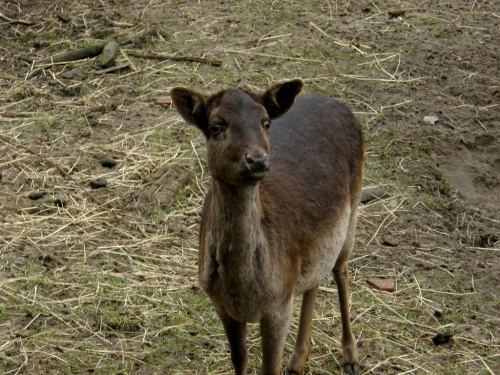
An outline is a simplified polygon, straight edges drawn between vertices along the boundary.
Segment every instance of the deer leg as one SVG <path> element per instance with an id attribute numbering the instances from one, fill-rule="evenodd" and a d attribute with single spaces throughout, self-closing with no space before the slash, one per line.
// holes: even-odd
<path id="1" fill-rule="evenodd" d="M 287 374 L 302 374 L 309 354 L 310 340 L 310 333 L 315 301 L 319 290 L 319 284 L 304 293 L 302 301 L 298 333 L 296 342 L 292 356 L 291 356 L 287 370 Z"/>
<path id="2" fill-rule="evenodd" d="M 230 317 L 227 313 L 218 311 L 218 314 L 223 325 L 230 347 L 231 357 L 235 372 L 236 375 L 247 375 L 247 359 L 246 336 L 246 323 L 242 323 Z"/>
<path id="3" fill-rule="evenodd" d="M 260 324 L 262 343 L 262 360 L 261 375 L 279 375 L 281 372 L 281 361 L 287 333 L 288 333 L 293 311 L 293 297 L 283 309 L 278 309 L 278 311 L 267 315 L 261 319 Z"/>
<path id="4" fill-rule="evenodd" d="M 347 375 L 357 375 L 359 371 L 359 363 L 358 359 L 355 339 L 352 333 L 350 325 L 349 308 L 348 277 L 348 267 L 347 262 L 342 262 L 340 265 L 336 264 L 333 273 L 334 279 L 337 286 L 339 299 L 342 327 L 342 339 L 343 361 L 343 368 Z"/>

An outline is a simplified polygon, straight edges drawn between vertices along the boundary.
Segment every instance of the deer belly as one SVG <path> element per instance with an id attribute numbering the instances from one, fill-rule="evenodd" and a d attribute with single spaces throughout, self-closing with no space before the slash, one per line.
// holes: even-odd
<path id="1" fill-rule="evenodd" d="M 321 240 L 310 250 L 312 255 L 309 258 L 307 263 L 302 265 L 300 278 L 294 292 L 295 295 L 300 295 L 312 288 L 323 280 L 332 270 L 341 251 L 346 238 L 351 210 L 347 209 L 338 221 L 333 230 Z"/>

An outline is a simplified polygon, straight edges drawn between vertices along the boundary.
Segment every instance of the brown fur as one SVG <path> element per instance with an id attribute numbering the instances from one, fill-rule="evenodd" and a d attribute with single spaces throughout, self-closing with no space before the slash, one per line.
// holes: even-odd
<path id="1" fill-rule="evenodd" d="M 204 205 L 200 230 L 199 275 L 201 285 L 210 297 L 223 324 L 231 347 L 231 355 L 236 374 L 246 374 L 247 357 L 245 340 L 246 322 L 260 322 L 263 354 L 262 374 L 279 374 L 282 352 L 291 320 L 294 296 L 304 294 L 297 342 L 287 369 L 288 373 L 302 373 L 309 351 L 309 336 L 314 303 L 321 279 L 332 269 L 339 291 L 339 299 L 342 318 L 342 341 L 345 371 L 349 374 L 358 374 L 358 361 L 355 341 L 350 328 L 347 283 L 347 261 L 353 247 L 363 168 L 363 141 L 359 124 L 346 107 L 328 96 L 317 94 L 302 96 L 293 104 L 303 84 L 299 79 L 273 86 L 261 95 L 239 90 L 228 90 L 209 97 L 185 88 L 174 88 L 170 93 L 178 110 L 186 121 L 199 127 L 207 137 L 207 157 L 212 183 Z M 268 119 L 274 120 L 270 130 L 266 129 Z"/>

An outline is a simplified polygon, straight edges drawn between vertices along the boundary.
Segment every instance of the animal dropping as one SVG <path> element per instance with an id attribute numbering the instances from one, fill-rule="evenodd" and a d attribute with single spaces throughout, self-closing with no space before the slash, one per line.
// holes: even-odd
<path id="1" fill-rule="evenodd" d="M 32 200 L 38 200 L 42 198 L 46 195 L 46 192 L 40 191 L 35 191 L 37 192 L 33 192 L 28 195 L 28 198 Z"/>
<path id="2" fill-rule="evenodd" d="M 100 161 L 101 165 L 104 167 L 108 168 L 112 168 L 116 166 L 117 165 L 117 161 L 115 159 L 108 157 L 103 157 Z"/>
<path id="3" fill-rule="evenodd" d="M 281 359 L 293 312 L 293 299 L 302 296 L 302 306 L 296 344 L 288 364 L 287 373 L 299 374 L 303 372 L 309 353 L 310 334 L 315 300 L 322 280 L 332 271 L 338 289 L 342 326 L 343 369 L 348 374 L 359 374 L 359 366 L 356 343 L 350 327 L 347 262 L 353 249 L 362 180 L 364 145 L 360 125 L 347 107 L 327 95 L 313 94 L 298 96 L 303 86 L 303 80 L 295 79 L 275 85 L 260 93 L 231 88 L 210 96 L 187 88 L 176 87 L 170 93 L 174 104 L 185 121 L 199 128 L 206 138 L 208 168 L 211 176 L 211 184 L 204 203 L 200 227 L 198 272 L 200 284 L 213 303 L 224 328 L 230 347 L 235 375 L 247 374 L 246 323 L 260 322 L 262 341 L 262 374 L 281 374 Z"/>
<path id="4" fill-rule="evenodd" d="M 103 188 L 107 186 L 107 182 L 106 178 L 102 177 L 101 177 L 94 180 L 91 180 L 90 183 L 91 188 L 96 189 L 98 189 Z"/>

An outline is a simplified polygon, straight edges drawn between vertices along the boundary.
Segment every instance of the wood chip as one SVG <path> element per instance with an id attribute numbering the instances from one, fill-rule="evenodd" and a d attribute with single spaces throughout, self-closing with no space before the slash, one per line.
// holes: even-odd
<path id="1" fill-rule="evenodd" d="M 119 65 L 113 66 L 109 68 L 93 71 L 94 74 L 103 74 L 112 72 L 124 69 L 129 67 L 130 65 L 129 63 L 125 63 Z"/>
<path id="2" fill-rule="evenodd" d="M 367 283 L 380 290 L 390 292 L 394 292 L 395 288 L 395 279 L 390 279 L 370 278 L 372 279 L 367 279 Z"/>
<path id="3" fill-rule="evenodd" d="M 172 100 L 170 99 L 157 99 L 155 104 L 157 105 L 161 105 L 170 106 L 172 104 Z"/>

